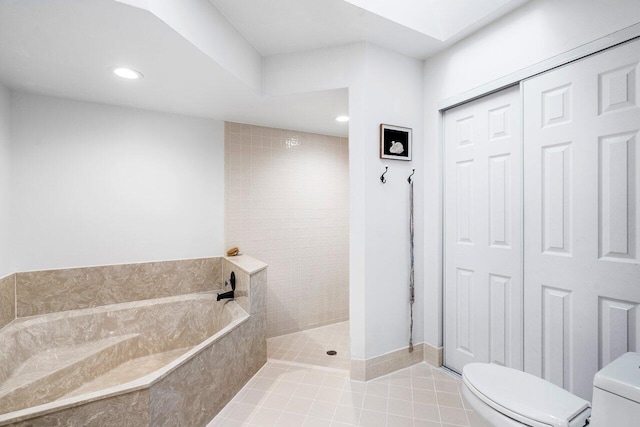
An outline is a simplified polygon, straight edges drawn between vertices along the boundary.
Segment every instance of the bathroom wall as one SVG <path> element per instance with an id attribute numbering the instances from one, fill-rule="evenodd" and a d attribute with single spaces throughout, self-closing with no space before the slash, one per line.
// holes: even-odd
<path id="1" fill-rule="evenodd" d="M 424 69 L 425 180 L 424 195 L 430 202 L 425 205 L 425 250 L 424 254 L 425 276 L 425 341 L 435 346 L 442 346 L 441 265 L 442 261 L 441 242 L 442 209 L 441 200 L 441 162 L 442 156 L 439 135 L 438 101 L 446 99 L 562 53 L 636 23 L 640 22 L 640 2 L 636 0 L 612 0 L 608 1 L 590 0 L 538 0 L 528 2 L 521 8 L 495 22 L 439 54 L 427 60 Z"/>
<path id="2" fill-rule="evenodd" d="M 417 168 L 414 176 L 415 200 L 415 264 L 416 301 L 413 311 L 414 319 L 422 319 L 422 265 L 421 261 L 422 239 L 422 202 L 421 191 L 425 171 L 422 165 L 423 142 L 422 133 L 422 61 L 368 45 L 362 75 L 350 87 L 350 116 L 354 119 L 350 124 L 350 140 L 357 135 L 356 143 L 350 144 L 356 166 L 351 163 L 350 167 L 357 168 L 357 174 L 352 176 L 352 191 L 361 193 L 353 202 L 359 205 L 360 215 L 352 218 L 352 223 L 360 221 L 360 238 L 357 250 L 362 252 L 363 281 L 353 288 L 363 301 L 357 312 L 364 316 L 364 352 L 352 352 L 352 359 L 369 359 L 408 347 L 410 334 L 409 276 L 410 268 L 409 237 L 409 185 L 407 180 L 412 168 Z M 413 158 L 411 162 L 379 159 L 379 127 L 382 122 L 413 128 Z M 414 321 L 413 344 L 423 342 L 422 327 Z M 384 165 L 389 165 L 386 184 L 380 183 L 379 176 L 384 170 Z"/>
<path id="3" fill-rule="evenodd" d="M 399 350 L 406 351 L 409 342 L 410 318 L 409 293 L 409 186 L 406 179 L 415 167 L 415 291 L 413 343 L 418 344 L 423 342 L 423 236 L 423 181 L 425 176 L 423 146 L 423 61 L 408 57 L 365 43 L 356 43 L 350 45 L 265 57 L 265 90 L 273 95 L 349 87 L 349 125 L 350 293 L 351 359 L 367 360 Z M 379 159 L 379 127 L 382 122 L 413 128 L 413 158 L 412 162 L 384 160 Z M 386 184 L 381 184 L 379 178 L 386 164 L 390 165 Z"/>
<path id="4" fill-rule="evenodd" d="M 0 279 L 13 272 L 13 255 L 11 241 L 11 200 L 12 168 L 11 140 L 10 127 L 10 91 L 0 83 Z"/>
<path id="5" fill-rule="evenodd" d="M 25 271 L 218 256 L 222 254 L 224 203 L 224 134 L 222 122 L 14 92 L 12 99 L 12 128 L 14 200 L 13 218 L 15 271 Z"/>
<path id="6" fill-rule="evenodd" d="M 269 266 L 267 305 L 267 336 L 276 336 L 349 319 L 349 277 L 348 140 L 342 138 L 226 122 L 225 129 L 225 248 L 239 247 L 242 252 L 266 262 Z"/>

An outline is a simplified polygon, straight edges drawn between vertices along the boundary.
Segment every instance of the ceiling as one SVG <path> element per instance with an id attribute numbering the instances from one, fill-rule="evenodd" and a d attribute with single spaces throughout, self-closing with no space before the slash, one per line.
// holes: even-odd
<path id="1" fill-rule="evenodd" d="M 348 134 L 348 125 L 334 121 L 336 116 L 348 113 L 348 94 L 346 89 L 273 97 L 264 96 L 252 90 L 183 38 L 151 13 L 110 0 L 0 0 L 0 81 L 13 89 L 73 99 L 202 117 L 343 136 Z M 142 72 L 145 77 L 137 82 L 118 79 L 108 68 L 118 65 L 131 67 Z"/>
<path id="2" fill-rule="evenodd" d="M 281 96 L 267 96 L 249 87 L 152 13 L 116 0 L 0 0 L 0 81 L 12 89 L 86 101 L 298 130 L 346 137 L 349 125 L 336 122 L 334 117 L 348 113 L 348 93 L 345 89 Z M 415 57 L 423 58 L 436 52 L 465 34 L 516 7 L 527 0 L 331 0 L 210 0 L 204 5 L 215 6 L 262 56 L 365 41 Z M 114 66 L 127 66 L 141 71 L 146 78 L 133 82 L 117 78 L 108 69 Z M 133 3 L 154 0 L 128 0 Z"/>
<path id="3" fill-rule="evenodd" d="M 424 59 L 501 16 L 524 4 L 527 0 L 312 0 L 210 0 L 262 55 L 267 56 L 364 41 L 413 57 Z"/>

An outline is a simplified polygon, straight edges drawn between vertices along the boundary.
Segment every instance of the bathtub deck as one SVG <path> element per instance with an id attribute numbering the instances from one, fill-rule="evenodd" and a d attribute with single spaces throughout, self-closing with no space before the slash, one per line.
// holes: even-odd
<path id="1" fill-rule="evenodd" d="M 156 370 L 161 368 L 188 351 L 192 347 L 188 347 L 142 357 L 128 361 L 76 389 L 62 397 L 62 399 L 76 396 L 87 393 L 93 392 L 122 384 L 135 380 L 151 373 Z"/>

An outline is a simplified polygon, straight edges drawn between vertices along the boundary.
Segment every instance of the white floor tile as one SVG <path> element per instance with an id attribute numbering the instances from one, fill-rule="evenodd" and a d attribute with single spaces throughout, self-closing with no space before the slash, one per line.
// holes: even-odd
<path id="1" fill-rule="evenodd" d="M 347 321 L 277 337 L 269 338 L 267 342 L 267 354 L 269 359 L 309 364 L 349 371 L 350 365 L 349 321 Z M 333 350 L 338 353 L 334 356 L 326 355 L 328 350 Z"/>
<path id="2" fill-rule="evenodd" d="M 357 425 L 359 421 L 361 409 L 353 407 L 348 406 L 344 406 L 338 405 L 335 412 L 333 420 L 344 423 Z"/>
<path id="3" fill-rule="evenodd" d="M 360 416 L 360 426 L 373 427 L 386 427 L 386 414 L 378 412 L 363 410 Z"/>
<path id="4" fill-rule="evenodd" d="M 336 369 L 325 365 L 305 349 L 313 333 L 327 342 L 346 342 L 348 347 L 348 327 L 341 326 L 346 339 L 338 337 L 337 327 L 330 333 L 321 328 L 275 339 L 275 348 L 278 354 L 297 354 L 298 360 L 271 360 L 247 384 L 207 427 L 282 427 L 343 427 L 347 426 L 380 427 L 488 427 L 469 407 L 460 394 L 461 381 L 457 377 L 442 369 L 432 367 L 423 363 L 368 382 L 351 381 L 347 370 Z M 301 364 L 300 360 L 312 360 L 311 364 Z"/>

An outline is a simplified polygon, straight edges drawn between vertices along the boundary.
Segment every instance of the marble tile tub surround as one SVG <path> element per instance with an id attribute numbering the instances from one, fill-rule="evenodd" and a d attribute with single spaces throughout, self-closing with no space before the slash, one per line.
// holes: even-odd
<path id="1" fill-rule="evenodd" d="M 231 334 L 224 337 L 215 345 L 210 347 L 177 369 L 171 377 L 166 377 L 151 387 L 150 425 L 155 426 L 204 426 L 217 415 L 267 361 L 266 328 L 266 298 L 267 270 L 263 268 L 251 274 L 244 271 L 235 270 L 240 282 L 249 284 L 250 304 L 251 315 L 247 321 L 243 323 Z"/>
<path id="2" fill-rule="evenodd" d="M 16 301 L 15 300 L 15 275 L 13 274 L 0 279 L 0 329 L 8 324 L 15 319 L 16 315 L 15 310 Z"/>
<path id="3" fill-rule="evenodd" d="M 94 401 L 78 406 L 74 406 L 55 412 L 37 417 L 8 424 L 13 427 L 64 427 L 128 427 L 149 426 L 149 389 L 144 389 L 114 396 Z"/>
<path id="4" fill-rule="evenodd" d="M 236 304 L 221 305 L 217 303 L 215 293 L 209 292 L 125 303 L 109 306 L 49 314 L 19 319 L 0 332 L 0 413 L 10 412 L 50 402 L 63 397 L 96 378 L 107 373 L 126 362 L 147 356 L 161 354 L 181 349 L 187 350 L 203 342 L 237 319 L 246 318 L 246 313 Z"/>
<path id="5" fill-rule="evenodd" d="M 206 258 L 78 268 L 16 273 L 17 318 L 48 313 L 80 309 L 125 302 L 214 290 L 220 288 L 222 279 L 221 258 Z"/>
<path id="6" fill-rule="evenodd" d="M 230 278 L 231 272 L 235 272 L 236 276 L 236 281 L 235 300 L 247 313 L 252 314 L 252 306 L 250 302 L 252 300 L 250 280 L 253 278 L 253 275 L 267 268 L 267 264 L 246 255 L 240 255 L 232 257 L 224 257 L 222 263 L 223 282 Z M 266 294 L 267 280 L 265 275 L 264 282 L 264 293 L 259 296 L 266 298 Z M 259 305 L 260 310 L 266 308 L 266 301 L 264 301 L 265 307 Z M 225 287 L 224 291 L 230 290 Z"/>
<path id="7" fill-rule="evenodd" d="M 230 324 L 200 344 L 181 355 L 174 352 L 177 358 L 159 370 L 131 382 L 95 392 L 89 383 L 79 389 L 91 394 L 69 393 L 60 400 L 36 407 L 36 414 L 20 413 L 12 421 L 0 415 L 0 425 L 38 426 L 42 425 L 115 426 L 129 425 L 142 426 L 178 425 L 203 426 L 215 416 L 218 412 L 266 362 L 266 286 L 267 274 L 266 265 L 246 257 L 222 261 L 231 265 L 239 279 L 236 289 L 246 293 L 250 317 L 240 306 L 238 301 L 215 301 L 215 293 L 205 293 L 164 298 L 164 300 L 180 300 L 192 298 L 213 298 L 213 305 L 225 312 L 245 313 L 240 318 L 234 317 Z M 18 320 L 18 322 L 37 322 L 44 317 L 68 318 L 76 316 L 78 312 L 108 312 L 119 306 L 111 306 L 53 314 Z M 145 306 L 148 300 L 122 304 L 126 306 Z M 111 377 L 108 382 L 98 377 L 95 384 L 108 384 L 113 382 Z M 165 310 L 171 318 L 178 314 L 175 310 Z M 179 313 L 203 311 L 180 308 Z M 117 368 L 118 373 L 123 375 L 122 369 Z M 250 267 L 261 266 L 258 270 Z M 243 269 L 251 270 L 251 275 Z M 178 327 L 178 331 L 186 329 Z M 124 375 L 130 380 L 130 375 Z"/>
<path id="8" fill-rule="evenodd" d="M 269 264 L 269 280 L 267 302 L 267 336 L 272 337 L 348 320 L 349 289 L 348 194 L 348 139 L 342 138 L 227 122 L 225 126 L 225 241 L 227 247 L 237 247 Z"/>

